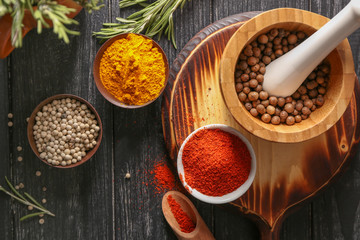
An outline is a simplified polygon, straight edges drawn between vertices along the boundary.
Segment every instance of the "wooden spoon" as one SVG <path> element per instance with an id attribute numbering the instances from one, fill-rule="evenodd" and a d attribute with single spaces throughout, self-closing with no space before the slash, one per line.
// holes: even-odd
<path id="1" fill-rule="evenodd" d="M 201 240 L 208 240 L 215 239 L 205 223 L 199 214 L 192 202 L 183 194 L 177 191 L 169 191 L 163 196 L 162 205 L 162 210 L 165 217 L 170 226 L 179 240 L 188 240 L 192 239 Z M 188 233 L 182 232 L 178 223 L 170 209 L 167 198 L 170 194 L 173 197 L 177 203 L 179 203 L 183 211 L 192 219 L 195 224 L 195 228 L 192 232 Z"/>

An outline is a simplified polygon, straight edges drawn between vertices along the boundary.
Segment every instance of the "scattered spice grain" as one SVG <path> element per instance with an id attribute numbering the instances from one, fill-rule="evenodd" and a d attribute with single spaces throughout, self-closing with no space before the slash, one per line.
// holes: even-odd
<path id="1" fill-rule="evenodd" d="M 41 177 L 41 172 L 40 171 L 36 171 L 35 175 L 39 177 L 40 175 Z"/>
<path id="2" fill-rule="evenodd" d="M 33 210 L 33 206 L 28 206 L 28 210 L 31 210 L 29 211 Z"/>
<path id="3" fill-rule="evenodd" d="M 13 114 L 12 113 L 8 113 L 8 115 L 7 115 L 9 119 L 12 119 L 13 118 Z"/>
<path id="4" fill-rule="evenodd" d="M 20 156 L 16 159 L 20 162 L 23 160 L 23 157 Z"/>
<path id="5" fill-rule="evenodd" d="M 178 223 L 182 232 L 188 233 L 192 232 L 195 228 L 196 227 L 194 222 L 193 221 L 182 209 L 179 203 L 170 195 L 167 198 L 167 200 L 174 217 Z"/>
<path id="6" fill-rule="evenodd" d="M 13 122 L 11 121 L 8 122 L 8 127 L 12 127 L 13 126 Z"/>
<path id="7" fill-rule="evenodd" d="M 126 179 L 130 179 L 131 176 L 130 173 L 126 173 L 125 177 Z"/>
<path id="8" fill-rule="evenodd" d="M 42 218 L 40 219 L 39 220 L 39 224 L 42 224 L 40 225 L 44 224 L 45 220 Z"/>
<path id="9" fill-rule="evenodd" d="M 46 198 L 42 199 L 42 203 L 44 203 L 44 204 L 48 201 L 45 199 Z"/>
<path id="10" fill-rule="evenodd" d="M 17 146 L 17 150 L 18 152 L 22 151 L 22 147 L 21 146 Z"/>

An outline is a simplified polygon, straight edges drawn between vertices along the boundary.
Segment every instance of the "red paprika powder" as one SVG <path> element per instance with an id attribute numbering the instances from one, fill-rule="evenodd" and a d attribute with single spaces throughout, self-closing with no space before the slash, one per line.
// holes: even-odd
<path id="1" fill-rule="evenodd" d="M 191 218 L 182 210 L 180 204 L 176 202 L 176 201 L 170 194 L 167 198 L 168 203 L 173 214 L 175 218 L 179 225 L 182 232 L 188 233 L 192 232 L 195 228 L 195 225 Z"/>
<path id="2" fill-rule="evenodd" d="M 251 167 L 251 155 L 245 143 L 236 136 L 232 134 L 219 129 L 202 129 L 195 134 L 188 141 L 184 147 L 182 156 L 182 160 L 184 168 L 184 175 L 186 183 L 192 188 L 208 196 L 222 196 L 234 191 L 244 183 L 248 178 Z"/>

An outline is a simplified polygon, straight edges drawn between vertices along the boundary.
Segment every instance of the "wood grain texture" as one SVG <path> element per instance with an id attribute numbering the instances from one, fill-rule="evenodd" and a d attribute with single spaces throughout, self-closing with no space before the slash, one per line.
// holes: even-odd
<path id="1" fill-rule="evenodd" d="M 111 135 L 112 117 L 111 106 L 97 91 L 92 78 L 91 67 L 96 51 L 99 46 L 91 36 L 93 30 L 98 27 L 105 19 L 104 10 L 88 15 L 82 11 L 76 18 L 83 24 L 77 28 L 81 33 L 81 37 L 71 37 L 69 46 L 60 40 L 49 30 L 40 35 L 33 31 L 28 34 L 23 47 L 14 51 L 11 56 L 12 63 L 11 67 L 12 99 L 11 104 L 14 114 L 13 138 L 11 143 L 13 147 L 12 151 L 16 153 L 13 160 L 14 170 L 13 182 L 17 184 L 21 182 L 25 184 L 25 190 L 37 199 L 47 198 L 45 206 L 56 214 L 55 218 L 45 218 L 45 224 L 41 226 L 35 218 L 19 223 L 19 218 L 28 212 L 26 208 L 18 203 L 14 205 L 15 212 L 14 219 L 15 239 L 91 239 L 95 236 L 100 236 L 104 239 L 112 239 L 113 233 L 112 168 L 112 142 L 110 138 L 104 138 L 98 151 L 86 164 L 72 169 L 55 169 L 45 165 L 32 152 L 27 142 L 26 135 L 26 119 L 41 101 L 55 94 L 66 93 L 77 95 L 86 99 L 96 108 L 104 124 L 104 135 Z M 23 162 L 16 161 L 17 153 L 16 146 L 22 146 Z M 34 176 L 37 170 L 43 174 L 39 177 Z M 46 193 L 41 190 L 42 186 L 48 187 Z"/>
<path id="2" fill-rule="evenodd" d="M 173 71 L 178 71 L 175 79 L 169 81 L 173 83 L 170 95 L 172 99 L 166 99 L 168 95 L 164 95 L 163 110 L 163 120 L 168 113 L 170 122 L 164 124 L 165 138 L 175 140 L 168 150 L 175 156 L 178 148 L 186 137 L 196 128 L 213 123 L 223 123 L 236 128 L 244 134 L 252 143 L 256 152 L 259 169 L 251 190 L 237 201 L 235 203 L 243 213 L 257 215 L 259 220 L 267 225 L 261 227 L 265 237 L 271 237 L 265 233 L 270 226 L 272 238 L 278 239 L 279 227 L 287 210 L 306 199 L 313 196 L 331 180 L 342 168 L 349 156 L 349 152 L 358 141 L 359 136 L 355 134 L 357 123 L 357 109 L 358 100 L 353 96 L 351 103 L 351 107 L 347 110 L 342 119 L 335 127 L 318 137 L 299 144 L 288 144 L 272 143 L 258 138 L 250 134 L 233 121 L 226 107 L 222 102 L 222 98 L 218 84 L 218 74 L 216 70 L 224 47 L 232 28 L 223 27 L 220 31 L 210 34 L 200 42 L 190 41 L 188 45 L 195 44 L 194 50 L 189 52 L 187 48 L 180 54 L 178 59 L 184 63 L 178 68 L 174 63 Z M 173 130 L 173 135 L 169 134 L 168 129 Z M 197 35 L 206 34 L 205 30 Z M 321 151 L 316 154 L 311 153 Z M 299 157 L 289 157 L 294 155 Z"/>
<path id="3" fill-rule="evenodd" d="M 10 180 L 12 176 L 12 161 L 13 155 L 10 149 L 11 143 L 10 144 L 11 133 L 12 129 L 7 126 L 9 119 L 8 120 L 9 107 L 8 100 L 10 96 L 8 91 L 9 87 L 8 76 L 8 60 L 0 60 L 0 101 L 2 102 L 2 106 L 0 109 L 0 134 L 1 138 L 0 143 L 0 152 L 2 155 L 0 162 L 0 185 L 8 189 L 5 181 L 4 176 L 7 176 Z M 12 239 L 13 235 L 14 220 L 12 216 L 13 212 L 13 203 L 11 199 L 6 196 L 1 192 L 0 195 L 0 217 L 0 235 L 5 239 Z"/>

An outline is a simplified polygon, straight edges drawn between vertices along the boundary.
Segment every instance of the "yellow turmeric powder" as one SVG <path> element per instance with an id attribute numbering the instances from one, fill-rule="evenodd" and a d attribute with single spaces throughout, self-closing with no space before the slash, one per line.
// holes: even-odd
<path id="1" fill-rule="evenodd" d="M 100 63 L 100 77 L 103 84 L 110 93 L 119 100 L 128 105 L 142 105 L 156 98 L 160 93 L 165 83 L 165 64 L 162 55 L 157 48 L 153 45 L 152 40 L 146 38 L 140 35 L 132 34 L 128 34 L 126 38 L 119 39 L 107 48 L 102 57 Z"/>

